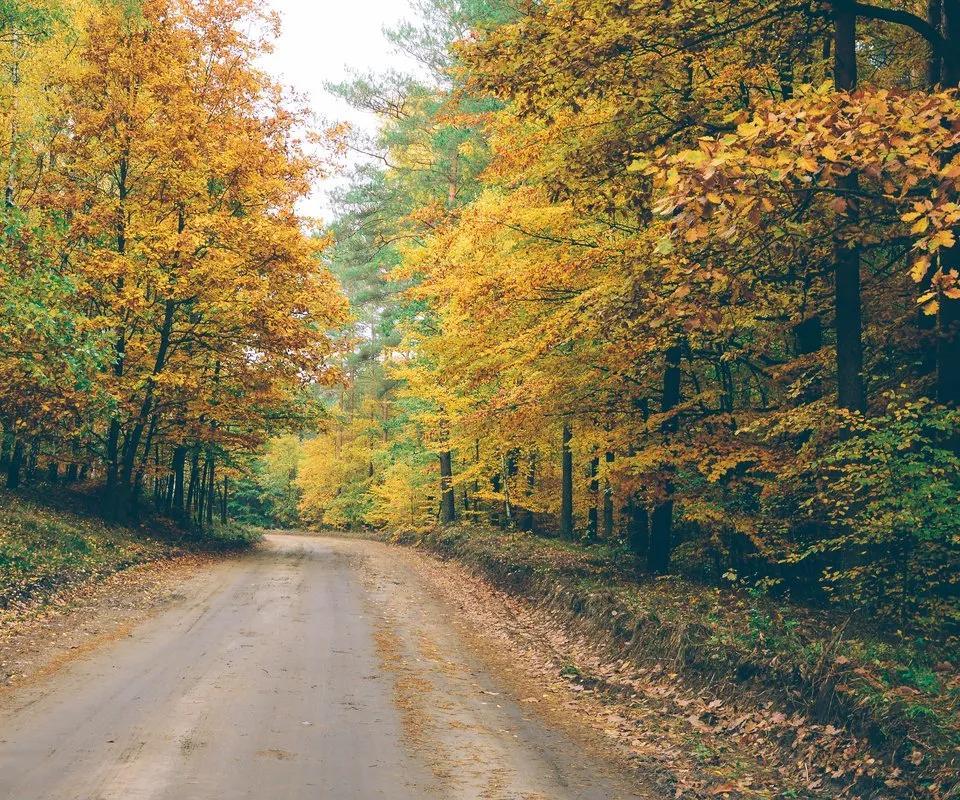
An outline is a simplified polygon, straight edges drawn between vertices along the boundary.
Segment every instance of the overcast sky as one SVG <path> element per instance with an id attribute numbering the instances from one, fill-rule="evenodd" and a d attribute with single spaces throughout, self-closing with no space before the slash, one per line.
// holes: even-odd
<path id="1" fill-rule="evenodd" d="M 267 0 L 281 14 L 283 30 L 274 52 L 266 60 L 266 68 L 288 85 L 307 96 L 313 109 L 321 116 L 331 121 L 345 120 L 369 130 L 375 128 L 375 120 L 359 114 L 324 91 L 324 82 L 342 80 L 347 75 L 347 67 L 376 71 L 390 67 L 404 68 L 404 58 L 392 51 L 381 30 L 413 16 L 406 0 Z M 306 214 L 329 217 L 324 195 L 329 186 L 319 186 L 315 195 L 302 209 Z"/>

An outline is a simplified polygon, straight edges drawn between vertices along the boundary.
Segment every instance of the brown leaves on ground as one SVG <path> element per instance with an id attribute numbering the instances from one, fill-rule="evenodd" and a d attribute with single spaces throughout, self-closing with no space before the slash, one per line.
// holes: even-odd
<path id="1" fill-rule="evenodd" d="M 174 599 L 180 583 L 216 560 L 216 556 L 201 554 L 187 554 L 168 559 L 157 560 L 117 572 L 105 578 L 101 576 L 52 596 L 42 603 L 20 604 L 0 611 L 0 687 L 9 687 L 48 674 L 69 661 L 105 643 L 126 635 L 133 626 Z"/>
<path id="2" fill-rule="evenodd" d="M 458 564 L 424 561 L 422 567 L 439 591 L 460 606 L 464 634 L 481 642 L 481 650 L 514 677 L 520 701 L 566 726 L 587 725 L 596 738 L 610 742 L 642 780 L 654 782 L 659 796 L 681 798 L 772 798 L 776 797 L 827 798 L 857 797 L 865 782 L 871 784 L 874 798 L 905 798 L 901 771 L 886 768 L 865 742 L 830 724 L 820 725 L 801 714 L 788 713 L 748 692 L 730 699 L 727 686 L 698 687 L 673 664 L 642 665 L 611 657 L 605 643 L 585 626 L 573 626 L 567 613 L 502 592 Z"/>

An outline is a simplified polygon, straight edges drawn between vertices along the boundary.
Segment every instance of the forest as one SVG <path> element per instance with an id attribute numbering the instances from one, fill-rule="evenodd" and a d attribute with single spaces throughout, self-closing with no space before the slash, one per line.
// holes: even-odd
<path id="1" fill-rule="evenodd" d="M 297 480 L 303 520 L 327 526 L 425 529 L 455 523 L 501 526 L 574 541 L 621 543 L 625 558 L 652 575 L 676 572 L 713 584 L 746 583 L 805 603 L 833 603 L 914 634 L 956 641 L 960 622 L 960 449 L 960 245 L 959 5 L 951 0 L 905 3 L 554 0 L 521 4 L 422 2 L 422 23 L 393 31 L 395 42 L 422 65 L 422 76 L 363 74 L 331 90 L 385 120 L 377 141 L 347 143 L 372 155 L 339 194 L 333 244 L 323 257 L 348 293 L 355 318 L 345 387 L 335 392 L 326 429 L 303 443 Z"/>
<path id="2" fill-rule="evenodd" d="M 844 723 L 892 759 L 884 768 L 851 745 L 833 765 L 848 797 L 955 797 L 960 731 L 960 112 L 960 0 L 411 0 L 415 16 L 384 31 L 411 69 L 358 70 L 326 91 L 378 123 L 376 134 L 317 114 L 261 66 L 279 33 L 279 16 L 258 0 L 0 0 L 0 517 L 0 612 L 53 585 L 172 556 L 155 529 L 214 540 L 231 526 L 312 531 L 420 544 L 495 576 L 510 591 L 557 577 L 574 612 L 628 591 L 648 658 L 716 676 L 802 687 L 789 700 L 827 725 L 820 746 Z M 310 219 L 302 210 L 319 183 L 337 175 L 329 220 Z M 62 509 L 84 513 L 74 540 L 57 527 Z M 621 606 L 601 606 L 608 628 Z"/>
<path id="3" fill-rule="evenodd" d="M 675 571 L 712 583 L 745 581 L 804 602 L 833 602 L 926 635 L 956 637 L 960 623 L 960 451 L 957 444 L 960 394 L 960 105 L 960 8 L 951 0 L 889 5 L 838 2 L 669 2 L 421 0 L 418 20 L 390 31 L 391 41 L 418 64 L 415 73 L 361 73 L 329 90 L 382 120 L 372 141 L 341 125 L 322 132 L 326 164 L 310 153 L 310 116 L 256 65 L 277 21 L 253 2 L 50 2 L 9 2 L 2 8 L 4 172 L 0 418 L 6 486 L 83 483 L 98 488 L 106 515 L 121 520 L 156 512 L 201 528 L 279 502 L 283 524 L 418 530 L 458 522 L 500 526 L 570 540 L 622 543 L 625 557 L 655 576 Z M 337 193 L 335 222 L 311 229 L 296 204 L 344 152 L 365 153 Z"/>

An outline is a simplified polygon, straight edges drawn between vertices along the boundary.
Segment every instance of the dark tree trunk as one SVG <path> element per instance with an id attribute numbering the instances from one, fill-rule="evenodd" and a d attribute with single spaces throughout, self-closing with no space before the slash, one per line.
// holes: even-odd
<path id="1" fill-rule="evenodd" d="M 441 486 L 441 497 L 440 520 L 442 524 L 449 524 L 455 521 L 456 515 L 454 489 L 452 483 L 453 472 L 452 467 L 452 455 L 450 451 L 445 451 L 439 454 Z"/>
<path id="2" fill-rule="evenodd" d="M 946 57 L 943 62 L 942 83 L 945 88 L 957 88 L 960 83 L 960 44 L 960 0 L 942 0 L 942 22 L 941 33 L 946 45 L 944 51 L 953 57 Z"/>
<path id="3" fill-rule="evenodd" d="M 21 483 L 22 468 L 25 454 L 25 448 L 22 440 L 16 439 L 14 443 L 12 454 L 8 465 L 6 485 L 8 489 L 13 490 L 18 489 Z"/>
<path id="4" fill-rule="evenodd" d="M 115 517 L 117 516 L 119 507 L 118 489 L 119 475 L 119 444 L 121 429 L 119 420 L 114 417 L 109 421 L 106 448 L 106 470 L 105 493 L 105 506 L 109 515 Z"/>
<path id="5" fill-rule="evenodd" d="M 650 542 L 647 554 L 648 570 L 655 575 L 662 575 L 669 572 L 672 547 L 672 520 L 674 503 L 672 499 L 667 499 L 657 505 L 654 509 L 651 520 L 651 527 Z M 665 488 L 668 497 L 673 493 L 673 485 L 668 481 Z"/>
<path id="6" fill-rule="evenodd" d="M 228 521 L 228 478 L 225 476 L 223 480 L 222 499 L 220 514 L 220 519 L 222 524 L 226 525 Z"/>
<path id="7" fill-rule="evenodd" d="M 603 537 L 607 542 L 612 541 L 614 533 L 614 514 L 613 491 L 609 478 L 604 481 L 603 508 Z M 614 453 L 608 451 L 605 455 L 605 460 L 608 466 L 614 462 Z"/>
<path id="8" fill-rule="evenodd" d="M 931 51 L 927 71 L 927 83 L 930 88 L 935 87 L 943 81 L 943 60 L 935 48 L 931 47 Z M 941 31 L 943 20 L 943 0 L 927 0 L 927 21 L 936 31 Z"/>
<path id="9" fill-rule="evenodd" d="M 599 506 L 600 501 L 599 496 L 599 482 L 598 478 L 599 462 L 599 457 L 594 456 L 590 462 L 589 469 L 590 483 L 589 481 L 590 504 L 588 512 L 588 517 L 587 536 L 590 541 L 595 540 L 598 534 Z"/>
<path id="10" fill-rule="evenodd" d="M 59 482 L 59 465 L 57 461 L 52 461 L 48 464 L 47 473 L 47 482 L 55 487 Z"/>
<path id="11" fill-rule="evenodd" d="M 206 512 L 206 524 L 209 530 L 213 528 L 214 511 L 216 500 L 215 465 L 215 460 L 211 454 L 208 463 L 209 463 L 208 486 Z"/>
<path id="12" fill-rule="evenodd" d="M 501 526 L 500 508 L 500 504 L 494 501 L 490 503 L 488 510 L 489 521 L 492 525 Z M 502 490 L 502 475 L 498 472 L 490 476 L 490 483 L 491 493 L 498 496 Z"/>
<path id="13" fill-rule="evenodd" d="M 195 447 L 191 455 L 190 474 L 186 502 L 186 506 L 184 510 L 184 521 L 193 519 L 197 501 L 196 495 L 200 476 L 200 451 L 199 447 Z"/>
<path id="14" fill-rule="evenodd" d="M 843 240 L 838 236 L 834 244 L 835 266 L 836 347 L 837 399 L 840 407 L 852 410 L 865 410 L 866 402 L 863 375 L 862 321 L 860 247 L 858 243 Z M 838 91 L 854 91 L 858 85 L 856 44 L 857 17 L 853 2 L 835 2 L 834 7 L 834 80 Z M 858 201 L 859 179 L 854 171 L 840 180 L 840 188 L 846 193 L 847 205 L 846 219 L 850 226 L 856 225 L 859 219 Z"/>
<path id="15" fill-rule="evenodd" d="M 77 482 L 79 473 L 79 465 L 75 462 L 71 462 L 68 466 L 66 474 L 66 482 L 69 484 L 74 484 Z"/>
<path id="16" fill-rule="evenodd" d="M 627 544 L 630 551 L 637 556 L 645 556 L 648 552 L 650 537 L 650 530 L 649 515 L 647 509 L 640 501 L 640 497 L 634 496 L 629 501 L 625 510 L 627 519 Z"/>
<path id="17" fill-rule="evenodd" d="M 207 457 L 204 461 L 199 480 L 196 489 L 196 507 L 195 522 L 198 528 L 202 529 L 204 525 L 204 520 L 206 508 L 207 490 L 207 482 L 210 463 L 209 453 Z"/>
<path id="18" fill-rule="evenodd" d="M 453 483 L 453 469 L 452 454 L 449 448 L 449 432 L 447 420 L 440 421 L 440 437 L 441 451 L 439 455 L 440 479 L 440 524 L 450 524 L 454 522 L 456 517 L 456 507 Z"/>
<path id="19" fill-rule="evenodd" d="M 526 480 L 526 489 L 525 496 L 527 504 L 519 518 L 519 526 L 522 531 L 533 532 L 535 528 L 535 516 L 531 507 L 533 495 L 536 484 L 536 452 L 531 452 L 529 458 Z"/>
<path id="20" fill-rule="evenodd" d="M 187 452 L 187 448 L 181 445 L 175 448 L 172 463 L 172 474 L 173 483 L 171 503 L 171 511 L 178 520 L 184 518 L 184 476 Z"/>
<path id="21" fill-rule="evenodd" d="M 673 490 L 673 483 L 668 479 L 664 486 L 664 499 L 654 509 L 651 520 L 650 541 L 648 552 L 648 568 L 652 574 L 664 574 L 669 571 L 672 546 Z M 663 378 L 661 409 L 664 414 L 674 409 L 680 403 L 681 381 L 680 363 L 683 349 L 680 345 L 674 345 L 666 351 Z M 677 421 L 675 417 L 663 424 L 663 434 L 669 435 L 677 431 Z"/>
<path id="22" fill-rule="evenodd" d="M 25 473 L 27 483 L 35 483 L 38 479 L 38 446 L 34 441 L 28 449 L 25 462 L 26 466 Z"/>
<path id="23" fill-rule="evenodd" d="M 564 420 L 562 430 L 562 464 L 561 489 L 560 536 L 565 539 L 572 539 L 574 535 L 573 502 L 573 472 L 572 453 L 570 443 L 572 439 L 572 430 L 569 422 Z"/>
<path id="24" fill-rule="evenodd" d="M 643 556 L 647 554 L 649 546 L 649 513 L 643 497 L 638 491 L 630 496 L 624 509 L 626 520 L 626 531 L 627 545 L 631 552 L 638 556 Z M 634 404 L 645 424 L 649 417 L 649 399 L 645 397 L 634 400 Z M 630 457 L 635 455 L 635 447 L 631 446 L 629 453 Z"/>

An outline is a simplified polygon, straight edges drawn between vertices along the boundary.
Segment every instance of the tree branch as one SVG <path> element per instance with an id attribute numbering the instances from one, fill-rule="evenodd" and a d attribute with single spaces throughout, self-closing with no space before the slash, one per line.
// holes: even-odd
<path id="1" fill-rule="evenodd" d="M 908 27 L 925 39 L 931 46 L 936 54 L 948 61 L 953 62 L 957 57 L 939 31 L 926 20 L 905 10 L 875 6 L 859 2 L 855 2 L 851 4 L 856 14 L 860 17 L 893 23 Z"/>

